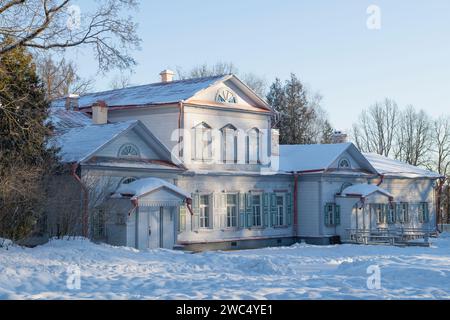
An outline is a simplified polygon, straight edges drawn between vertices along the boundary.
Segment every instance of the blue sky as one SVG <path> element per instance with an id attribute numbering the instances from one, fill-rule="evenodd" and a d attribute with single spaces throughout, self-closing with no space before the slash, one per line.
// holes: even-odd
<path id="1" fill-rule="evenodd" d="M 135 13 L 142 41 L 142 50 L 133 53 L 138 63 L 132 78 L 132 83 L 140 84 L 158 81 L 161 69 L 179 66 L 188 69 L 196 65 L 206 63 L 212 64 L 218 61 L 233 62 L 241 72 L 253 72 L 272 82 L 276 76 L 285 80 L 291 72 L 295 73 L 312 89 L 324 95 L 323 107 L 328 113 L 332 123 L 338 129 L 349 129 L 361 110 L 386 97 L 394 98 L 400 106 L 411 104 L 427 110 L 435 116 L 445 113 L 450 114 L 450 0 L 415 1 L 317 0 L 282 0 L 274 1 L 264 0 L 218 1 L 192 0 L 154 1 L 142 0 L 139 13 Z M 369 30 L 366 26 L 368 15 L 366 11 L 369 5 L 378 5 L 381 10 L 381 30 Z M 95 76 L 91 54 L 87 51 L 76 56 L 82 76 Z M 112 72 L 105 76 L 96 76 L 96 89 L 106 89 L 114 76 Z M 80 0 L 81 10 L 90 8 L 86 0 Z"/>

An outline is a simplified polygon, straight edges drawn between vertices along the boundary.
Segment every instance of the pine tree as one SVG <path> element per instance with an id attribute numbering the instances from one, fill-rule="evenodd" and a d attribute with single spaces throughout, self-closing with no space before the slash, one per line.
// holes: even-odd
<path id="1" fill-rule="evenodd" d="M 322 126 L 322 131 L 321 144 L 332 144 L 333 142 L 333 138 L 334 130 L 329 121 L 327 120 L 325 120 Z"/>
<path id="2" fill-rule="evenodd" d="M 314 108 L 309 105 L 307 91 L 300 80 L 296 76 L 295 74 L 291 74 L 291 78 L 283 84 L 278 78 L 271 86 L 267 99 L 269 103 L 277 114 L 278 118 L 277 127 L 280 131 L 280 144 L 310 144 L 316 142 L 317 136 L 314 126 L 316 121 L 317 115 Z"/>
<path id="3" fill-rule="evenodd" d="M 36 73 L 36 69 L 31 55 L 21 46 L 0 56 L 0 236 L 17 240 L 27 236 L 33 229 L 39 217 L 43 211 L 45 196 L 45 178 L 55 166 L 56 161 L 55 150 L 46 149 L 46 142 L 51 133 L 51 128 L 44 123 L 48 116 L 49 103 L 46 101 L 44 88 Z"/>

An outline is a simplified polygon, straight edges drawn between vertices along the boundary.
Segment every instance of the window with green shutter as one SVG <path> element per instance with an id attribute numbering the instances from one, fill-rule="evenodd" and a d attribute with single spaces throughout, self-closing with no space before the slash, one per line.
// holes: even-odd
<path id="1" fill-rule="evenodd" d="M 239 227 L 241 228 L 245 228 L 246 224 L 246 197 L 245 193 L 239 193 Z"/>
<path id="2" fill-rule="evenodd" d="M 196 193 L 195 192 L 192 196 L 192 204 L 193 214 L 194 214 L 191 218 L 191 224 L 192 230 L 197 230 L 199 229 L 199 225 L 200 207 L 200 194 Z"/>
<path id="3" fill-rule="evenodd" d="M 428 223 L 429 221 L 429 210 L 428 203 L 424 202 L 423 202 L 419 204 L 419 208 L 418 212 L 419 216 L 419 222 L 422 223 Z"/>
<path id="4" fill-rule="evenodd" d="M 293 212 L 293 194 L 291 193 L 287 193 L 286 196 L 286 207 L 287 205 L 286 212 L 286 221 L 288 226 L 291 226 L 292 224 L 293 219 L 293 215 L 298 213 Z"/>
<path id="5" fill-rule="evenodd" d="M 227 194 L 226 197 L 226 227 L 229 228 L 234 228 L 238 227 L 238 195 L 236 194 Z"/>
<path id="6" fill-rule="evenodd" d="M 249 228 L 253 226 L 253 214 L 252 199 L 252 195 L 251 193 L 247 193 L 246 196 L 246 227 Z"/>
<path id="7" fill-rule="evenodd" d="M 324 219 L 325 225 L 329 227 L 336 226 L 341 224 L 341 208 L 340 206 L 335 204 L 336 203 L 327 203 L 324 208 Z"/>
<path id="8" fill-rule="evenodd" d="M 263 225 L 264 227 L 268 227 L 269 225 L 269 194 L 267 193 L 263 193 Z"/>
<path id="9" fill-rule="evenodd" d="M 276 193 L 271 193 L 270 196 L 270 206 L 271 224 L 272 226 L 276 226 L 277 206 L 277 205 L 276 201 L 277 197 Z"/>
<path id="10" fill-rule="evenodd" d="M 334 204 L 332 203 L 327 203 L 324 208 L 324 217 L 325 221 L 324 221 L 326 226 L 333 226 L 334 224 Z"/>
<path id="11" fill-rule="evenodd" d="M 335 222 L 334 220 L 335 225 L 340 225 L 341 223 L 341 209 L 340 205 L 335 205 Z"/>

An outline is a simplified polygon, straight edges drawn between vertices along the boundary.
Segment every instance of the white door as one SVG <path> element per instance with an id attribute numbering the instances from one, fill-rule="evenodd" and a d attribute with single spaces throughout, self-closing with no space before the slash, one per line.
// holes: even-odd
<path id="1" fill-rule="evenodd" d="M 161 223 L 162 223 L 161 218 L 162 217 L 160 208 L 150 208 L 148 217 L 148 221 L 149 247 L 150 249 L 154 249 L 161 248 L 162 246 L 161 240 L 162 236 L 162 232 Z"/>

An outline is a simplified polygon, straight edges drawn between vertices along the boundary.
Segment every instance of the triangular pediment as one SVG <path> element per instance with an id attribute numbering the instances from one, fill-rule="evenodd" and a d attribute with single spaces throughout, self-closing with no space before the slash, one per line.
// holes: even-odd
<path id="1" fill-rule="evenodd" d="M 271 112 L 271 109 L 269 105 L 251 89 L 235 76 L 233 75 L 228 75 L 208 87 L 198 92 L 190 98 L 185 101 L 188 104 L 208 106 L 229 109 L 236 109 L 257 112 Z"/>

